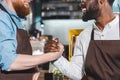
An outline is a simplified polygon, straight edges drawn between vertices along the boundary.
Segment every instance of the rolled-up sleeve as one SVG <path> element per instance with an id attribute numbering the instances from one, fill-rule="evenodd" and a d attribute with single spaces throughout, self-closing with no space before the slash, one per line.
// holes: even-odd
<path id="1" fill-rule="evenodd" d="M 16 32 L 14 28 L 12 28 L 16 26 L 14 26 L 9 22 L 11 21 L 6 18 L 5 17 L 4 15 L 4 19 L 3 17 L 4 21 L 2 20 L 2 16 L 0 15 L 1 16 L 0 21 L 0 28 L 1 26 L 0 31 L 0 66 L 2 70 L 6 70 L 7 72 L 8 69 L 15 60 L 16 59 L 18 55 L 16 53 L 16 43 L 17 45 L 16 38 Z"/>

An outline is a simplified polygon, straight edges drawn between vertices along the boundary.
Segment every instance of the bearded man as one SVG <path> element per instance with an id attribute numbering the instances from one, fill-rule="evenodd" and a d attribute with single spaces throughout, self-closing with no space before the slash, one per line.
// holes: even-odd
<path id="1" fill-rule="evenodd" d="M 120 30 L 119 15 L 112 12 L 112 7 L 114 0 L 81 0 L 85 2 L 83 2 L 80 4 L 82 8 L 83 14 L 83 18 L 82 16 L 83 21 L 86 21 L 94 19 L 95 21 L 93 25 L 88 27 L 81 32 L 77 39 L 76 44 L 74 50 L 74 54 L 71 59 L 70 61 L 66 60 L 63 56 L 58 59 L 54 61 L 54 65 L 65 75 L 72 79 L 73 80 L 81 80 L 84 74 L 86 76 L 87 80 L 120 80 Z M 47 44 L 49 44 L 49 50 L 50 48 L 50 44 L 51 44 L 51 49 L 55 49 L 55 46 L 53 46 L 52 47 L 53 43 L 48 43 L 47 42 L 45 47 L 47 47 Z"/>
<path id="2" fill-rule="evenodd" d="M 32 53 L 32 49 L 30 44 L 29 39 L 27 32 L 23 29 L 22 21 L 24 20 L 25 16 L 29 14 L 30 12 L 30 8 L 29 3 L 32 1 L 30 0 L 0 0 L 0 35 L 0 80 L 38 80 L 39 72 L 37 68 L 37 66 L 46 62 L 54 60 L 60 56 L 62 55 L 63 50 L 64 50 L 62 45 L 60 43 L 59 47 L 61 47 L 59 51 L 55 52 L 51 52 L 47 54 L 33 56 Z"/>

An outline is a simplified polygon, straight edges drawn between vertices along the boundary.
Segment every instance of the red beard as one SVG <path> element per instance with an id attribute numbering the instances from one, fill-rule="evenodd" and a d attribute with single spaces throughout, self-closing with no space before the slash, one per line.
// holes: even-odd
<path id="1" fill-rule="evenodd" d="M 14 0 L 13 2 L 13 6 L 15 10 L 17 15 L 21 18 L 23 18 L 29 14 L 30 12 L 30 7 L 25 7 L 23 2 L 20 0 Z"/>

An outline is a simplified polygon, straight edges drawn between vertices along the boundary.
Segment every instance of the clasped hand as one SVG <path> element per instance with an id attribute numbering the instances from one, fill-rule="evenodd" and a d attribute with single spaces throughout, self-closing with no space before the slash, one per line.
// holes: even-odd
<path id="1" fill-rule="evenodd" d="M 52 52 L 59 52 L 60 49 L 59 42 L 58 38 L 55 38 L 55 39 L 47 41 L 44 47 L 44 51 L 45 53 Z"/>

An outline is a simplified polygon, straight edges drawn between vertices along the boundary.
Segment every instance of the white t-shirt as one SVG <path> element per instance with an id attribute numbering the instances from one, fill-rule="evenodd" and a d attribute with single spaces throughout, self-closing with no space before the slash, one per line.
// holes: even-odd
<path id="1" fill-rule="evenodd" d="M 76 44 L 74 51 L 74 55 L 72 57 L 70 62 L 65 58 L 63 56 L 59 58 L 55 63 L 54 61 L 54 65 L 65 75 L 74 80 L 81 80 L 82 77 L 85 72 L 84 69 L 84 64 L 87 52 L 87 51 L 91 37 L 91 32 L 94 27 L 94 40 L 118 40 L 120 39 L 120 35 L 119 31 L 120 33 L 119 24 L 119 16 L 117 15 L 115 15 L 117 17 L 114 20 L 110 22 L 106 25 L 105 26 L 103 31 L 99 30 L 95 24 L 93 24 L 93 26 L 88 27 L 81 32 L 77 39 Z"/>

